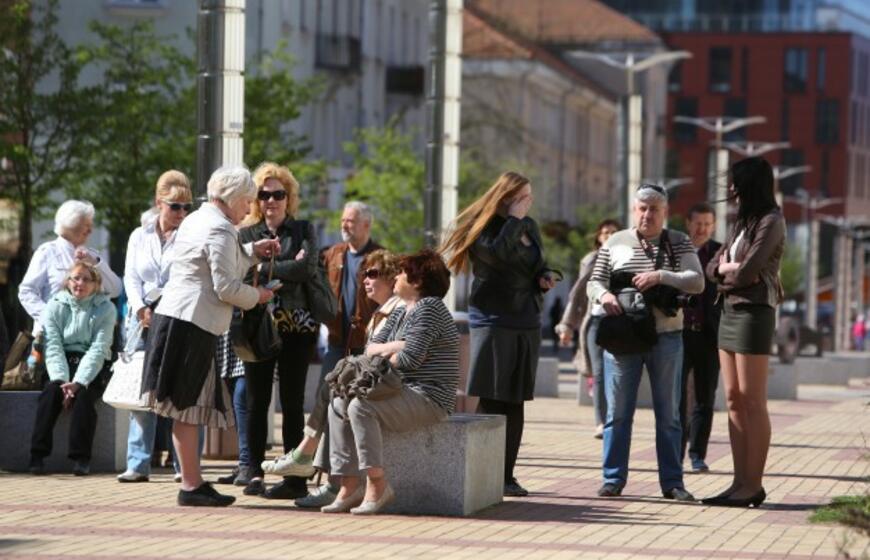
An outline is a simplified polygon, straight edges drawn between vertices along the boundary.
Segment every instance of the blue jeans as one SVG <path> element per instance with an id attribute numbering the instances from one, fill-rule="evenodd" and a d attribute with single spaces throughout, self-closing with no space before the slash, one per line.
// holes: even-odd
<path id="1" fill-rule="evenodd" d="M 149 411 L 131 411 L 128 435 L 127 454 L 127 470 L 146 476 L 150 474 L 151 461 L 154 445 L 158 419 L 157 415 Z"/>
<path id="2" fill-rule="evenodd" d="M 603 348 L 596 344 L 596 338 L 601 318 L 593 316 L 589 321 L 589 325 L 587 329 L 586 348 L 589 358 L 593 379 L 593 390 L 592 394 L 594 417 L 596 426 L 604 424 L 607 417 L 607 402 L 605 392 L 604 376 L 603 353 Z"/>
<path id="3" fill-rule="evenodd" d="M 238 437 L 239 456 L 238 454 L 238 465 L 241 467 L 250 466 L 250 453 L 247 441 L 247 429 L 248 417 L 246 401 L 246 381 L 244 376 L 227 379 L 232 396 Z"/>
<path id="4" fill-rule="evenodd" d="M 605 388 L 608 410 L 603 439 L 603 470 L 604 482 L 623 487 L 627 480 L 632 428 L 639 384 L 645 364 L 649 374 L 655 419 L 656 435 L 656 451 L 661 491 L 683 488 L 683 473 L 680 455 L 682 433 L 679 411 L 683 354 L 683 344 L 681 331 L 658 334 L 658 343 L 647 353 L 615 356 L 609 352 L 604 352 L 604 366 Z"/>

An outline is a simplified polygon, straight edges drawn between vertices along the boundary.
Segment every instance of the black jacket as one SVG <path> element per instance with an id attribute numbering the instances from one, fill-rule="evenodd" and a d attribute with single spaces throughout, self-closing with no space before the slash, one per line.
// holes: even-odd
<path id="1" fill-rule="evenodd" d="M 522 313 L 529 298 L 533 299 L 536 309 L 539 313 L 543 304 L 543 292 L 539 285 L 539 278 L 549 270 L 543 257 L 543 244 L 537 224 L 529 217 L 518 219 L 514 217 L 503 218 L 498 215 L 492 218 L 470 248 L 469 254 L 473 276 L 470 298 L 470 304 L 486 313 Z M 532 265 L 520 254 L 522 247 L 521 238 L 524 232 L 537 247 L 538 257 Z"/>
<path id="2" fill-rule="evenodd" d="M 716 335 L 718 330 L 721 311 L 720 306 L 717 301 L 718 297 L 717 287 L 716 283 L 705 278 L 705 284 L 704 291 L 698 295 L 698 307 L 703 315 L 703 328 L 705 332 Z M 698 250 L 698 255 L 702 270 L 705 270 L 708 264 L 721 247 L 721 243 L 714 240 L 710 239 Z M 686 313 L 683 318 L 687 324 L 690 319 L 690 315 Z"/>

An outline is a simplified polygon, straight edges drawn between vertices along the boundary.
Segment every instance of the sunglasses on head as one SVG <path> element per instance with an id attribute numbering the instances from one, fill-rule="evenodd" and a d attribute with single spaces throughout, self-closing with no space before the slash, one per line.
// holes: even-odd
<path id="1" fill-rule="evenodd" d="M 380 273 L 379 269 L 374 268 L 370 268 L 366 270 L 365 269 L 364 276 L 365 278 L 372 279 L 377 279 L 380 277 Z"/>
<path id="2" fill-rule="evenodd" d="M 662 186 L 651 184 L 641 184 L 636 190 L 639 191 L 649 189 L 666 196 L 666 190 Z"/>
<path id="3" fill-rule="evenodd" d="M 282 190 L 271 191 L 260 190 L 257 194 L 258 200 L 263 201 L 267 201 L 271 198 L 277 201 L 281 201 L 285 199 L 287 195 L 286 191 Z"/>
<path id="4" fill-rule="evenodd" d="M 183 210 L 188 213 L 192 211 L 193 207 L 193 203 L 183 203 L 166 201 L 162 201 L 173 211 L 178 211 Z"/>

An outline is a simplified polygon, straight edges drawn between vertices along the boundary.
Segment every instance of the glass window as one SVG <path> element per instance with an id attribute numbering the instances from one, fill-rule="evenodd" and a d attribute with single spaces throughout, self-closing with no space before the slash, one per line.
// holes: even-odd
<path id="1" fill-rule="evenodd" d="M 803 178 L 805 174 L 799 173 L 779 181 L 779 189 L 781 193 L 787 196 L 794 195 L 797 190 L 803 187 Z M 781 162 L 782 166 L 789 168 L 804 165 L 804 156 L 802 150 L 798 149 L 786 149 L 782 151 Z"/>
<path id="2" fill-rule="evenodd" d="M 712 47 L 709 52 L 709 89 L 713 92 L 727 92 L 731 90 L 731 64 L 732 52 L 730 48 L 726 47 Z"/>
<path id="3" fill-rule="evenodd" d="M 816 105 L 816 142 L 820 144 L 825 144 L 832 145 L 838 143 L 838 125 L 839 101 L 835 99 L 819 99 Z"/>
<path id="4" fill-rule="evenodd" d="M 822 150 L 822 157 L 820 175 L 820 194 L 824 197 L 829 197 L 830 195 L 829 181 L 830 169 L 830 158 L 828 150 Z"/>
<path id="5" fill-rule="evenodd" d="M 680 92 L 682 85 L 682 63 L 678 61 L 673 64 L 670 70 L 668 77 L 668 91 L 673 92 Z"/>
<path id="6" fill-rule="evenodd" d="M 826 78 L 826 50 L 820 47 L 817 51 L 817 59 L 816 86 L 818 91 L 824 91 L 824 89 Z"/>
<path id="7" fill-rule="evenodd" d="M 782 102 L 781 119 L 781 126 L 780 137 L 782 141 L 790 141 L 790 103 L 788 98 L 783 98 Z"/>
<path id="8" fill-rule="evenodd" d="M 681 97 L 676 99 L 675 104 L 675 116 L 698 117 L 698 102 L 696 97 Z M 674 138 L 677 142 L 684 143 L 694 143 L 696 140 L 696 126 L 692 124 L 674 122 Z"/>
<path id="9" fill-rule="evenodd" d="M 743 46 L 741 56 L 741 92 L 745 95 L 748 90 L 749 57 L 749 49 Z"/>
<path id="10" fill-rule="evenodd" d="M 727 98 L 724 103 L 723 114 L 729 117 L 747 117 L 747 103 L 745 98 Z M 745 141 L 747 127 L 743 127 L 728 133 L 724 135 L 724 141 Z"/>
<path id="11" fill-rule="evenodd" d="M 804 92 L 806 88 L 807 72 L 807 51 L 803 48 L 790 48 L 786 50 L 785 58 L 784 79 L 785 92 Z"/>

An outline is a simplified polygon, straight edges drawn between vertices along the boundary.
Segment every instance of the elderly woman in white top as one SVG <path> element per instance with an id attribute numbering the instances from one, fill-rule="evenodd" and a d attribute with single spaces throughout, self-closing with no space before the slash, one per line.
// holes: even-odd
<path id="1" fill-rule="evenodd" d="M 213 173 L 207 185 L 208 201 L 181 224 L 176 235 L 172 271 L 151 321 L 148 346 L 146 350 L 143 389 L 154 412 L 173 419 L 173 441 L 181 467 L 182 482 L 177 501 L 181 506 L 228 506 L 236 498 L 220 494 L 202 479 L 197 446 L 199 424 L 223 430 L 234 425 L 231 401 L 225 385 L 218 380 L 214 362 L 217 340 L 229 327 L 233 306 L 248 310 L 273 298 L 273 290 L 246 285 L 241 281 L 249 268 L 258 262 L 254 257 L 267 258 L 281 249 L 276 239 L 265 239 L 241 246 L 235 226 L 247 215 L 256 194 L 256 188 L 248 170 L 243 167 L 221 167 Z"/>
<path id="2" fill-rule="evenodd" d="M 102 291 L 111 298 L 119 297 L 121 290 L 121 281 L 95 250 L 85 247 L 93 230 L 93 223 L 95 211 L 92 204 L 86 201 L 70 200 L 61 204 L 56 213 L 54 231 L 58 237 L 54 240 L 42 244 L 35 251 L 19 288 L 19 300 L 24 308 L 34 321 L 33 334 L 41 333 L 40 316 L 51 297 L 62 289 L 69 270 L 76 261 L 82 261 L 96 268 L 102 277 Z"/>
<path id="3" fill-rule="evenodd" d="M 143 218 L 143 225 L 132 232 L 128 242 L 124 278 L 124 285 L 128 300 L 127 332 L 140 322 L 145 329 L 150 326 L 154 305 L 168 279 L 177 229 L 192 209 L 192 195 L 188 178 L 184 173 L 170 169 L 161 175 L 156 183 L 154 206 Z M 127 451 L 127 470 L 118 476 L 119 482 L 148 482 L 158 417 L 151 411 L 133 411 L 130 415 Z"/>

